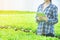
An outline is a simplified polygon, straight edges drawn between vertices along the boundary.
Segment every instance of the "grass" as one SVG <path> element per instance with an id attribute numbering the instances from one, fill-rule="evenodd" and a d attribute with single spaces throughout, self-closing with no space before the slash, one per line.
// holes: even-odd
<path id="1" fill-rule="evenodd" d="M 0 28 L 0 40 L 58 40 L 60 39 L 53 37 L 55 38 L 49 37 L 48 37 L 37 35 L 34 33 L 33 32 L 37 29 L 37 24 L 35 20 L 35 17 L 36 13 L 34 12 L 27 12 L 23 11 L 25 12 L 21 11 L 0 11 L 0 27 L 4 27 L 8 27 L 8 29 L 3 28 L 3 29 Z M 60 32 L 60 30 L 59 26 L 60 27 L 59 23 L 60 25 L 60 17 L 59 19 L 60 15 L 58 15 L 59 22 L 55 25 L 55 32 L 58 37 L 60 34 L 59 30 Z M 20 30 L 16 31 L 13 29 L 18 28 L 20 29 L 21 28 L 26 29 L 34 31 L 32 32 L 27 32 L 29 33 L 21 31 Z M 10 28 L 11 27 L 13 28 Z"/>
<path id="2" fill-rule="evenodd" d="M 55 38 L 50 37 L 46 37 L 34 34 L 35 33 L 30 32 L 28 33 L 24 32 L 17 30 L 19 31 L 15 31 L 12 29 L 0 29 L 0 40 L 58 40 L 60 39 L 53 37 Z"/>

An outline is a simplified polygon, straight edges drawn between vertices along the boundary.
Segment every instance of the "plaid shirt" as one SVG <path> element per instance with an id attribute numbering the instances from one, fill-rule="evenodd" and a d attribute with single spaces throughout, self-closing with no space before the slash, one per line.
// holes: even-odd
<path id="1" fill-rule="evenodd" d="M 43 10 L 42 11 L 43 7 L 43 4 L 45 3 L 41 4 L 38 8 L 37 12 L 43 12 L 47 15 L 48 21 L 49 22 L 39 22 L 38 20 L 39 24 L 38 22 L 37 34 L 44 34 L 53 33 L 54 35 L 54 23 L 55 25 L 58 21 L 58 17 L 57 19 L 58 16 L 57 14 L 58 8 L 56 6 L 51 3 L 50 3 L 48 7 L 47 7 Z M 36 21 L 37 19 L 37 14 L 36 16 Z"/>

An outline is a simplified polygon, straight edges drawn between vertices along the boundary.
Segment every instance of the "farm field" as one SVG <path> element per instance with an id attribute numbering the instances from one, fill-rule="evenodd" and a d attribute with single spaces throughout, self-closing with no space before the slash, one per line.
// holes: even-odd
<path id="1" fill-rule="evenodd" d="M 58 38 L 52 37 L 48 37 L 37 35 L 35 33 L 37 28 L 37 24 L 35 18 L 36 13 L 34 12 L 30 12 L 26 11 L 28 12 L 22 11 L 0 11 L 0 40 L 60 40 Z M 57 24 L 55 26 L 55 34 L 58 36 L 60 36 L 60 27 L 59 29 L 60 25 L 60 15 L 58 13 L 58 20 L 59 20 Z M 26 32 L 26 30 L 27 30 L 27 31 Z"/>

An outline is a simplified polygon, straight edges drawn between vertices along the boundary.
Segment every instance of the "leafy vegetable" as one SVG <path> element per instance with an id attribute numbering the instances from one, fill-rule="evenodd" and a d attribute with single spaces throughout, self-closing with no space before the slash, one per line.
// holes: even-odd
<path id="1" fill-rule="evenodd" d="M 44 13 L 40 12 L 39 13 L 38 11 L 37 16 L 46 16 Z"/>

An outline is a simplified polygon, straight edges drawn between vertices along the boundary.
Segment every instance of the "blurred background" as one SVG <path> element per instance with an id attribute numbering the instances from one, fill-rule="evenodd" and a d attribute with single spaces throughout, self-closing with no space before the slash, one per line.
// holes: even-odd
<path id="1" fill-rule="evenodd" d="M 37 11 L 37 7 L 45 1 L 43 0 L 0 0 L 0 10 L 17 10 L 30 11 Z M 58 0 L 52 0 L 52 3 L 56 5 L 60 11 L 60 2 L 59 4 L 60 0 L 56 1 Z"/>

